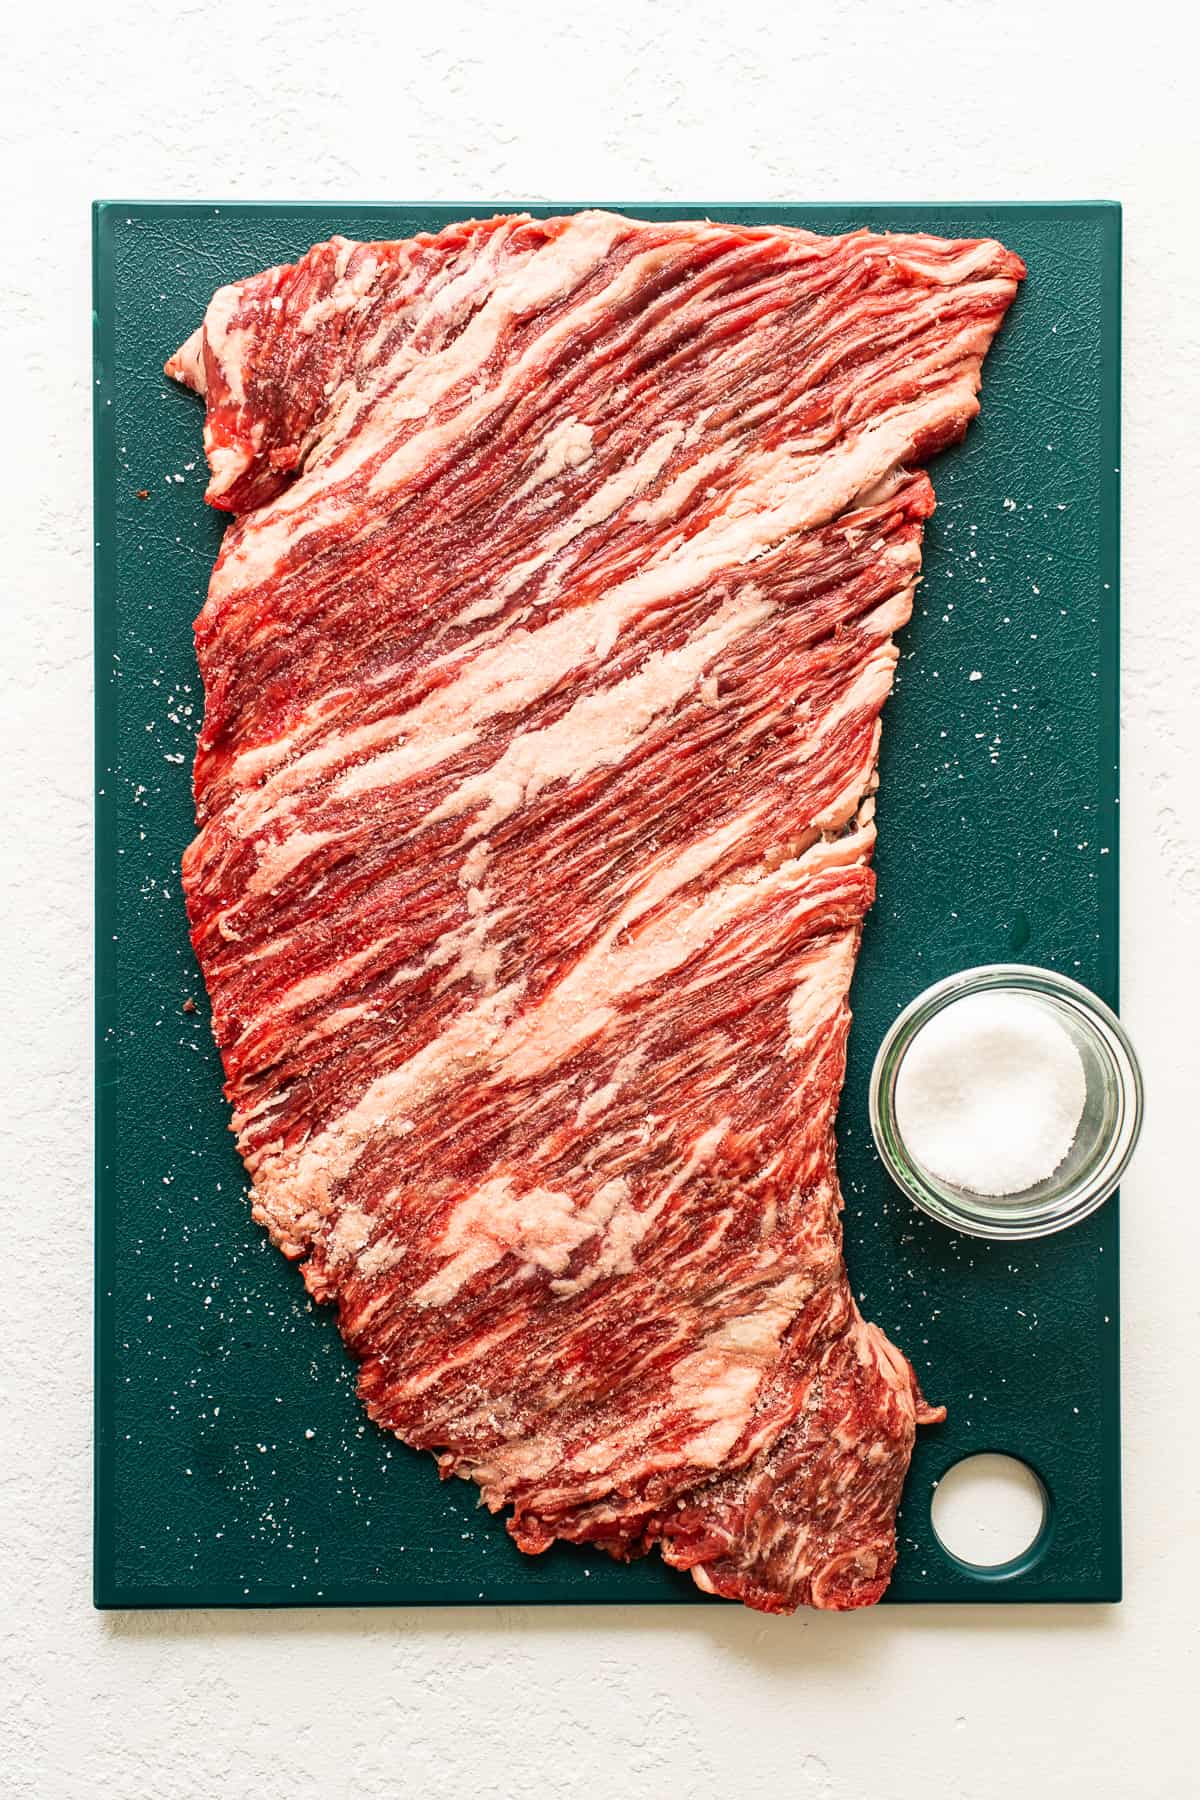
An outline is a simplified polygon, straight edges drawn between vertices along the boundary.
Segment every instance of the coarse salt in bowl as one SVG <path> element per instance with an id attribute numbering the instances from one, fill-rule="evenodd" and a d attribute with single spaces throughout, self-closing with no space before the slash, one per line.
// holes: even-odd
<path id="1" fill-rule="evenodd" d="M 923 1211 L 955 1230 L 987 1238 L 1022 1239 L 1048 1235 L 1089 1215 L 1116 1189 L 1141 1131 L 1142 1077 L 1131 1043 L 1113 1012 L 1081 984 L 1047 969 L 1001 964 L 966 970 L 925 990 L 900 1014 L 880 1045 L 872 1075 L 869 1106 L 875 1142 L 889 1173 Z"/>

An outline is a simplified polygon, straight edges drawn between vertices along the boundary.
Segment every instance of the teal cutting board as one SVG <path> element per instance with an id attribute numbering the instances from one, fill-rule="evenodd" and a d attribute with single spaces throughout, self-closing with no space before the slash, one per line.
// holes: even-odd
<path id="1" fill-rule="evenodd" d="M 924 581 L 885 718 L 875 903 L 853 989 L 855 1020 L 839 1133 L 849 1269 L 863 1307 L 912 1357 L 929 1396 L 949 1406 L 945 1425 L 921 1432 L 900 1521 L 900 1560 L 888 1601 L 1116 1600 L 1120 1591 L 1117 1203 L 1061 1237 L 1004 1247 L 956 1237 L 914 1211 L 884 1176 L 869 1139 L 866 1084 L 874 1051 L 896 1011 L 926 984 L 968 964 L 1013 959 L 1055 967 L 1117 1001 L 1117 623 L 1120 211 L 1111 204 L 622 207 L 632 213 L 782 222 L 836 233 L 858 225 L 999 238 L 1026 258 L 1030 276 L 986 365 L 982 413 L 962 446 L 934 460 L 938 510 L 927 530 Z M 434 1465 L 366 1422 L 331 1314 L 310 1304 L 298 1275 L 251 1224 L 199 977 L 187 939 L 177 863 L 191 830 L 190 764 L 201 699 L 190 639 L 224 521 L 202 505 L 201 406 L 161 376 L 162 360 L 195 328 L 216 285 L 294 256 L 329 234 L 394 238 L 502 206 L 102 204 L 95 208 L 96 694 L 97 716 L 97 1208 L 95 1598 L 100 1607 L 394 1603 L 697 1601 L 692 1583 L 651 1558 L 627 1568 L 572 1547 L 525 1559 L 462 1482 L 439 1484 Z M 1048 1524 L 1032 1554 L 1000 1578 L 978 1574 L 945 1554 L 931 1530 L 930 1495 L 939 1475 L 966 1453 L 1010 1451 L 1037 1470 L 1049 1495 Z"/>

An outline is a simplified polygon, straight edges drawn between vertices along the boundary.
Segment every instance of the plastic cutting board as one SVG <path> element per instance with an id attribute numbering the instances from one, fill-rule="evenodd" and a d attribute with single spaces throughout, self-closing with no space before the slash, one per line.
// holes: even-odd
<path id="1" fill-rule="evenodd" d="M 1029 277 L 985 366 L 982 413 L 962 446 L 933 460 L 938 509 L 925 534 L 925 575 L 884 722 L 876 899 L 852 991 L 855 1020 L 839 1130 L 848 1266 L 863 1308 L 912 1356 L 928 1395 L 950 1408 L 946 1424 L 920 1433 L 900 1523 L 900 1562 L 886 1602 L 1116 1600 L 1120 1590 L 1116 1203 L 1056 1239 L 999 1248 L 953 1235 L 920 1215 L 888 1182 L 871 1147 L 865 1098 L 872 1055 L 894 1014 L 925 984 L 972 963 L 1017 959 L 1060 969 L 1117 1001 L 1117 618 L 1120 211 L 1095 205 L 621 206 L 633 214 L 998 237 L 1028 260 Z M 439 1483 L 434 1466 L 365 1420 L 331 1314 L 310 1304 L 298 1276 L 251 1222 L 226 1115 L 204 993 L 187 938 L 177 864 L 191 832 L 190 764 L 201 699 L 190 639 L 224 521 L 202 505 L 201 405 L 161 376 L 162 361 L 197 324 L 216 285 L 294 256 L 327 235 L 395 238 L 508 206 L 115 204 L 95 207 L 95 350 L 98 1064 L 95 1597 L 100 1607 L 493 1602 L 711 1602 L 653 1557 L 627 1568 L 575 1547 L 525 1559 L 462 1482 Z M 984 1449 L 1015 1453 L 1037 1470 L 1050 1496 L 1047 1525 L 1031 1553 L 998 1577 L 949 1558 L 930 1529 L 931 1488 L 961 1456 Z"/>

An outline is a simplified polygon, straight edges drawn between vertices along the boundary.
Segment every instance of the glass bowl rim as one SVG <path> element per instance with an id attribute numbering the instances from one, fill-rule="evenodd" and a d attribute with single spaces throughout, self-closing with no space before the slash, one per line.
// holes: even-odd
<path id="1" fill-rule="evenodd" d="M 1144 1091 L 1141 1067 L 1130 1039 L 1115 1012 L 1085 985 L 1052 969 L 1017 963 L 992 963 L 961 970 L 924 988 L 902 1009 L 885 1034 L 872 1065 L 869 1093 L 870 1126 L 877 1150 L 891 1179 L 923 1212 L 957 1233 L 1000 1241 L 1025 1240 L 1052 1234 L 1088 1217 L 1117 1189 L 1136 1147 L 1143 1123 Z M 1064 1003 L 1081 1017 L 1109 1055 L 1121 1092 L 1122 1110 L 1109 1152 L 1092 1176 L 1062 1195 L 1049 1195 L 1042 1205 L 1004 1215 L 987 1196 L 978 1196 L 978 1209 L 956 1203 L 942 1183 L 935 1187 L 907 1152 L 893 1114 L 895 1081 L 901 1060 L 919 1029 L 946 1005 L 969 994 L 993 989 L 1040 994 Z"/>

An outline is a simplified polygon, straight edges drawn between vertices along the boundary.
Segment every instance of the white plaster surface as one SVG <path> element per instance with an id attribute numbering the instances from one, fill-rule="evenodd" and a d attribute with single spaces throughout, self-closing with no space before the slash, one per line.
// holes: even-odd
<path id="1" fill-rule="evenodd" d="M 1193 752 L 1200 721 L 1196 580 L 1200 479 L 1200 262 L 1195 222 L 1196 60 L 1190 9 L 968 0 L 765 4 L 765 0 L 517 0 L 434 5 L 150 6 L 118 0 L 88 11 L 47 2 L 9 10 L 1 75 L 3 458 L 3 926 L 4 1116 L 0 1203 L 7 1275 L 0 1377 L 0 1792 L 23 1799 L 402 1795 L 726 1797 L 769 1793 L 811 1800 L 1185 1799 L 1195 1793 L 1200 1460 L 1194 1419 L 1200 1240 L 1195 1163 L 1200 845 Z M 1126 204 L 1124 1011 L 1147 1067 L 1150 1108 L 1144 1148 L 1126 1191 L 1124 1247 L 1127 1599 L 1120 1608 L 928 1609 L 771 1621 L 725 1608 L 98 1616 L 90 1609 L 90 502 L 88 201 L 95 196 L 240 198 L 960 199 L 1118 197 Z"/>

